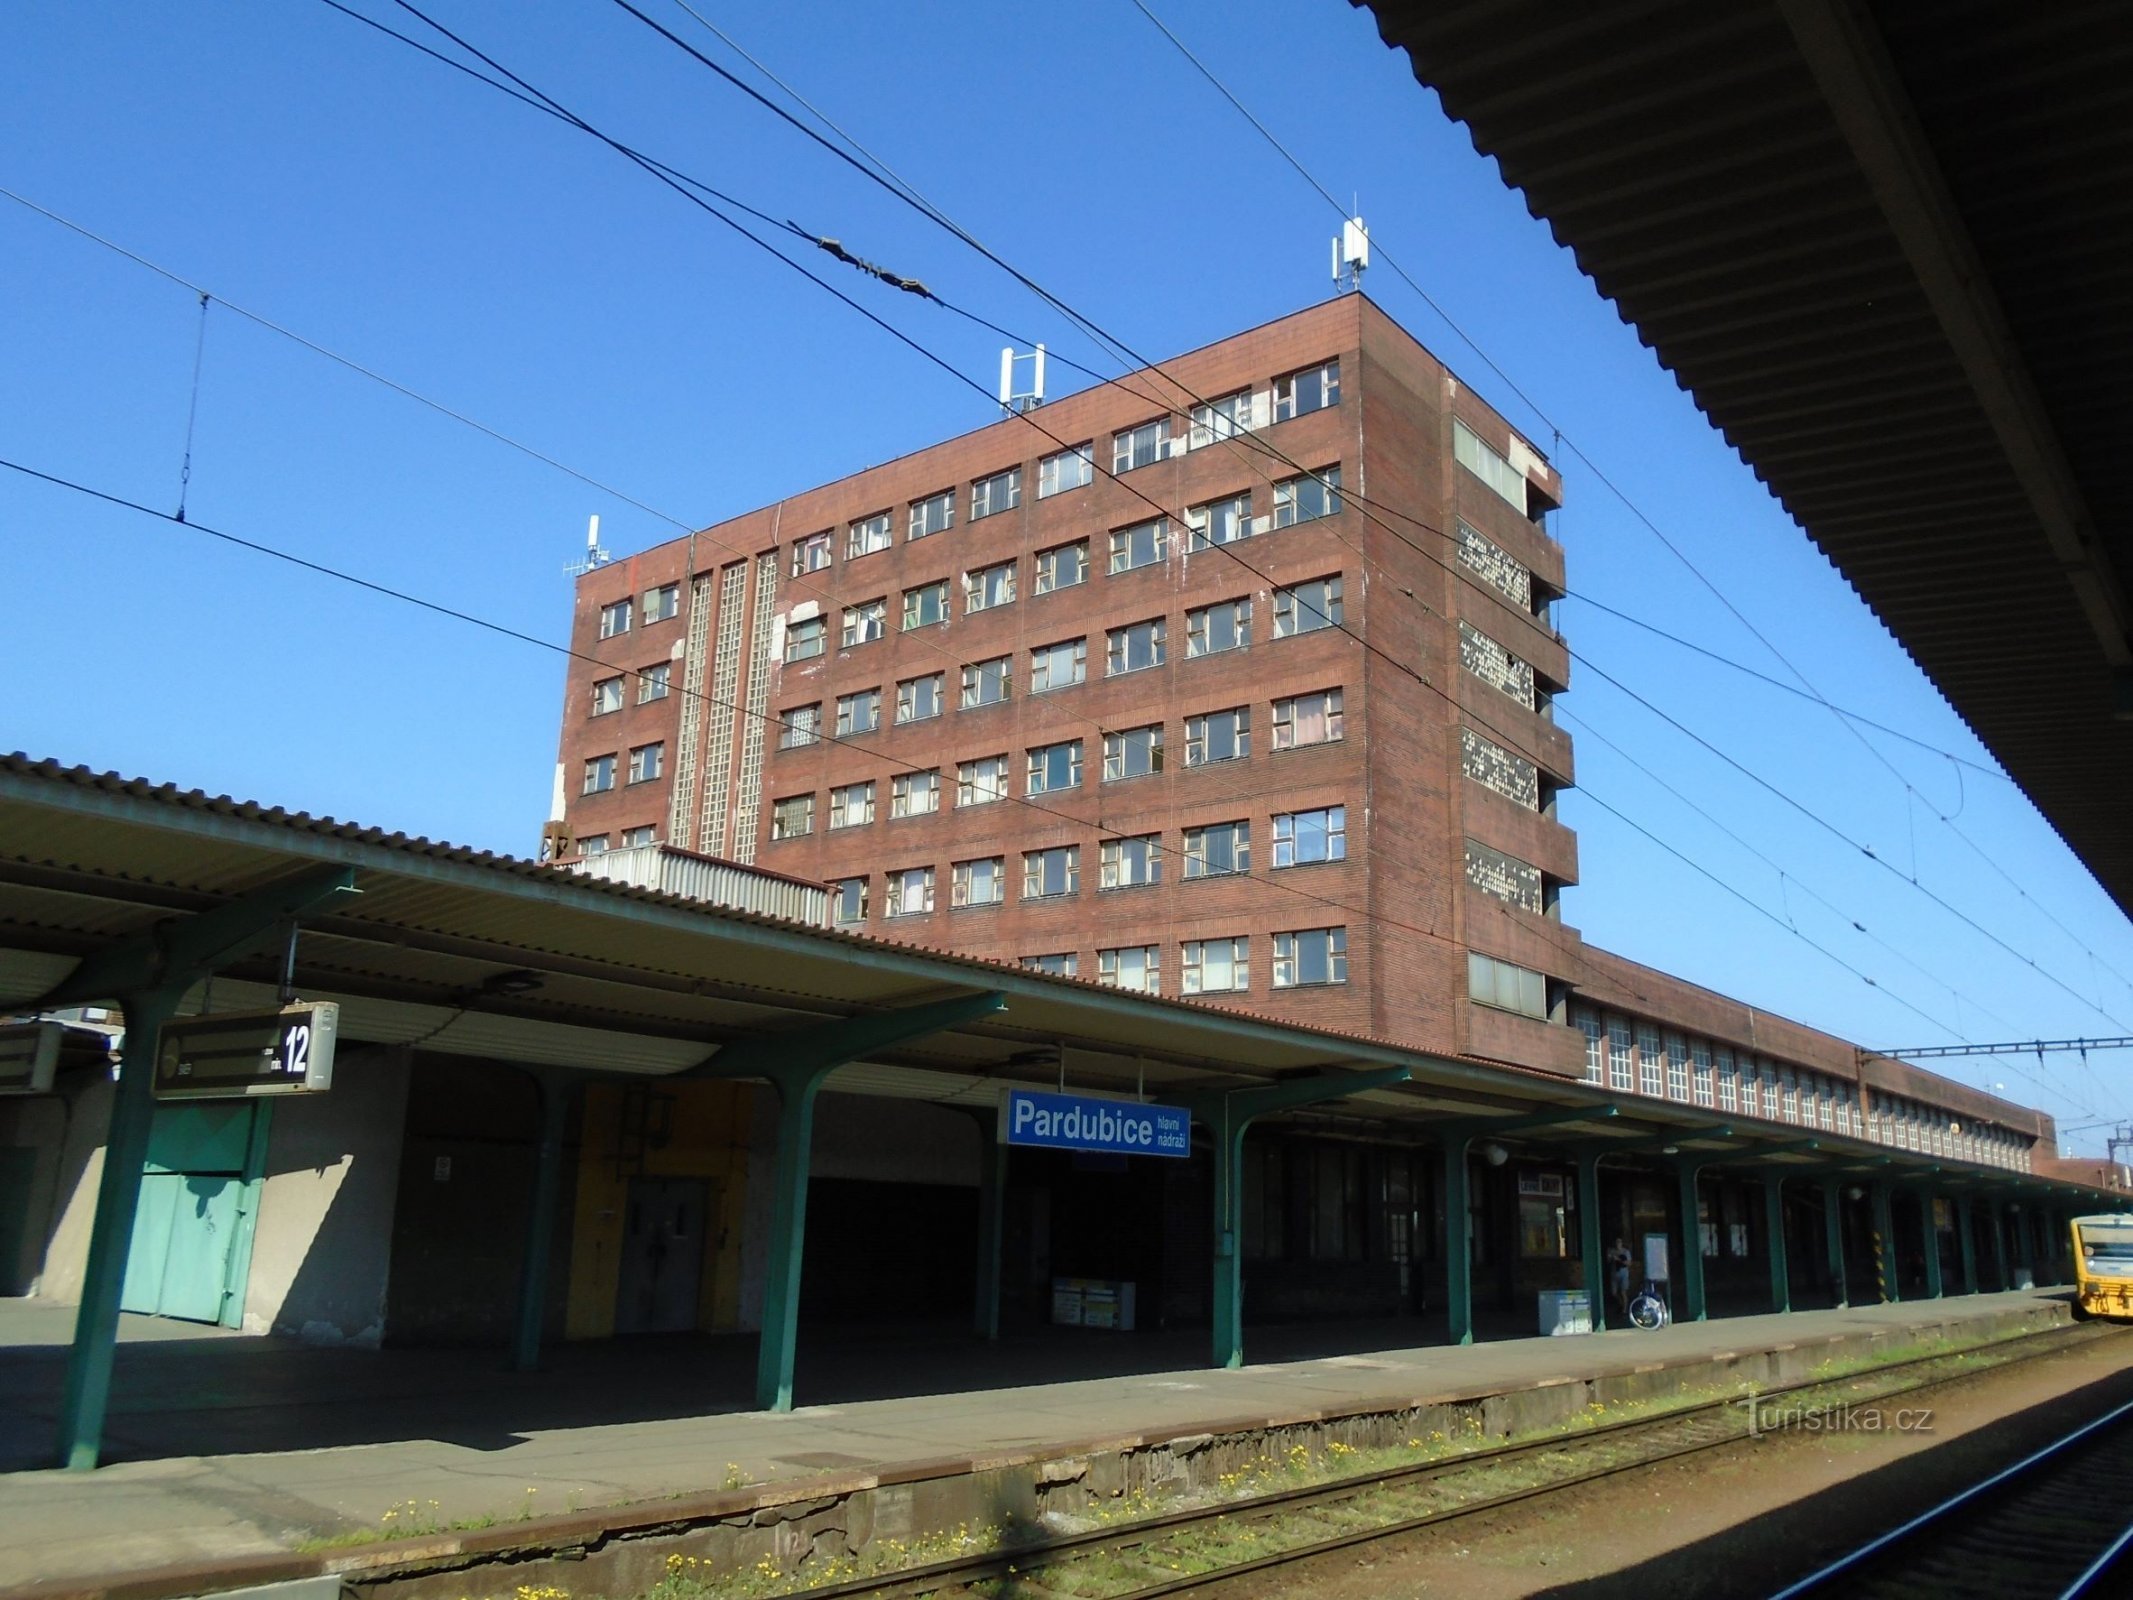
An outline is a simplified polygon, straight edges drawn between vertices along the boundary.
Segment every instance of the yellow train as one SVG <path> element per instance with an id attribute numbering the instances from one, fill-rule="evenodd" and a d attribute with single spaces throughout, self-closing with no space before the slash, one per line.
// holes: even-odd
<path id="1" fill-rule="evenodd" d="M 2097 1215 L 2072 1219 L 2071 1226 L 2077 1290 L 2075 1305 L 2076 1315 L 2133 1319 L 2133 1215 Z"/>

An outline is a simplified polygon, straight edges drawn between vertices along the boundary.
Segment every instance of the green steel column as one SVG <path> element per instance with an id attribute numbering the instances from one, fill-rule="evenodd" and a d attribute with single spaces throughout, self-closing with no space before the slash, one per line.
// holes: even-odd
<path id="1" fill-rule="evenodd" d="M 1217 1367 L 1232 1369 L 1243 1366 L 1241 1319 L 1241 1250 L 1242 1206 L 1241 1185 L 1242 1145 L 1246 1124 L 1226 1097 L 1208 1119 L 1211 1125 L 1215 1208 L 1213 1249 L 1212 1362 Z"/>
<path id="2" fill-rule="evenodd" d="M 1836 1309 L 1848 1306 L 1848 1299 L 1842 1209 L 1844 1185 L 1841 1179 L 1829 1178 L 1824 1180 L 1825 1247 Z"/>
<path id="3" fill-rule="evenodd" d="M 120 1303 L 154 1112 L 152 1082 L 160 1029 L 173 1013 L 183 990 L 160 989 L 119 997 L 125 1025 L 118 1082 L 115 1086 L 74 1337 L 60 1409 L 59 1453 L 68 1470 L 93 1470 L 98 1460 L 113 1368 Z"/>
<path id="4" fill-rule="evenodd" d="M 1766 1245 L 1770 1259 L 1769 1267 L 1772 1308 L 1774 1312 L 1789 1312 L 1791 1308 L 1789 1294 L 1789 1265 L 1787 1260 L 1783 1212 L 1783 1175 L 1772 1172 L 1763 1175 L 1766 1222 Z"/>
<path id="5" fill-rule="evenodd" d="M 534 1183 L 528 1214 L 511 1357 L 512 1371 L 533 1371 L 538 1367 L 558 1199 L 561 1183 L 562 1146 L 567 1114 L 567 1086 L 561 1074 L 551 1068 L 532 1072 L 541 1101 L 541 1119 L 536 1152 Z"/>
<path id="6" fill-rule="evenodd" d="M 1606 1325 L 1607 1286 L 1602 1237 L 1598 1176 L 1601 1151 L 1583 1150 L 1577 1153 L 1578 1206 L 1580 1222 L 1580 1249 L 1584 1282 L 1591 1302 L 1593 1331 L 1603 1331 Z"/>
<path id="7" fill-rule="evenodd" d="M 801 1279 L 807 1189 L 811 1152 L 812 1113 L 824 1072 L 782 1075 L 774 1081 L 780 1098 L 770 1239 L 768 1246 L 756 1393 L 759 1408 L 786 1413 L 792 1409 L 793 1373 L 796 1353 L 797 1307 Z"/>
<path id="8" fill-rule="evenodd" d="M 1892 1303 L 1901 1301 L 1901 1289 L 1896 1268 L 1892 1210 L 1889 1187 L 1885 1181 L 1877 1180 L 1872 1187 L 1873 1234 L 1876 1271 L 1880 1297 L 1883 1302 Z"/>
<path id="9" fill-rule="evenodd" d="M 1943 1298 L 1943 1288 L 1939 1230 L 1936 1220 L 1934 1191 L 1929 1188 L 1921 1188 L 1917 1195 L 1920 1217 L 1921 1236 L 1924 1248 L 1925 1290 L 1927 1299 Z"/>
<path id="10" fill-rule="evenodd" d="M 1469 1237 L 1469 1176 L 1466 1157 L 1471 1136 L 1461 1133 L 1440 1137 L 1444 1171 L 1446 1301 L 1448 1341 L 1454 1345 L 1470 1345 L 1473 1341 L 1471 1292 L 1471 1241 Z"/>
<path id="11" fill-rule="evenodd" d="M 988 1111 L 976 1117 L 980 1137 L 979 1162 L 979 1221 L 973 1330 L 981 1339 L 996 1340 L 999 1334 L 1001 1290 L 1004 1192 L 1008 1146 L 998 1138 L 997 1113 Z"/>
<path id="12" fill-rule="evenodd" d="M 1956 1204 L 1956 1223 L 1964 1295 L 1976 1295 L 1979 1291 L 1979 1287 L 1974 1239 L 1974 1223 L 1971 1196 L 1965 1194 L 1958 1197 Z"/>
<path id="13" fill-rule="evenodd" d="M 1991 1228 L 1996 1278 L 1996 1290 L 2003 1292 L 2011 1288 L 2013 1281 L 2010 1272 L 2006 1241 L 2005 1218 L 1999 1203 L 1988 1201 L 1986 1209 Z"/>
<path id="14" fill-rule="evenodd" d="M 1681 1217 L 1681 1230 L 1684 1247 L 1680 1304 L 1675 1320 L 1700 1322 L 1707 1319 L 1699 1203 L 1700 1164 L 1684 1162 L 1677 1167 Z"/>

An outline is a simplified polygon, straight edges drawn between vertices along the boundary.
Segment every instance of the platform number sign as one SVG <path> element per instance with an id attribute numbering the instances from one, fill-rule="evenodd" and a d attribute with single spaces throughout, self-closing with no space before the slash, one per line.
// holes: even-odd
<path id="1" fill-rule="evenodd" d="M 322 1092 L 330 1088 L 339 1010 L 332 1002 L 298 1002 L 271 1012 L 217 1014 L 174 1021 L 163 1026 L 156 1059 L 154 1095 L 165 1100 L 228 1098 Z"/>

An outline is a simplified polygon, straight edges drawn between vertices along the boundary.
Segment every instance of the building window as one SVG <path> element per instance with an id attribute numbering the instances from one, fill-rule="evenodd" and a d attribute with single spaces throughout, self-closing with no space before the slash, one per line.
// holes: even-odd
<path id="1" fill-rule="evenodd" d="M 1738 1058 L 1738 1069 L 1740 1109 L 1744 1115 L 1761 1116 L 1759 1075 L 1752 1057 L 1744 1054 Z"/>
<path id="2" fill-rule="evenodd" d="M 1012 603 L 1016 596 L 1016 564 L 1011 561 L 971 572 L 965 578 L 966 613 L 972 613 Z"/>
<path id="3" fill-rule="evenodd" d="M 1186 994 L 1244 992 L 1249 990 L 1249 938 L 1242 936 L 1202 941 L 1186 941 L 1181 948 L 1181 991 Z"/>
<path id="4" fill-rule="evenodd" d="M 1186 720 L 1187 743 L 1186 760 L 1188 768 L 1203 766 L 1211 763 L 1248 757 L 1250 752 L 1250 707 L 1235 707 L 1191 717 Z"/>
<path id="5" fill-rule="evenodd" d="M 1024 899 L 1050 898 L 1074 894 L 1078 888 L 1078 846 L 1068 845 L 1026 852 L 1023 857 L 1024 875 L 1022 895 Z"/>
<path id="6" fill-rule="evenodd" d="M 796 578 L 828 567 L 832 559 L 833 530 L 825 529 L 794 542 L 791 551 L 791 574 Z"/>
<path id="7" fill-rule="evenodd" d="M 627 598 L 603 606 L 599 612 L 598 638 L 605 639 L 626 633 L 630 627 L 632 610 L 631 603 Z"/>
<path id="8" fill-rule="evenodd" d="M 1469 952 L 1469 998 L 1475 1003 L 1543 1020 L 1547 1019 L 1546 984 L 1542 974 L 1475 952 Z"/>
<path id="9" fill-rule="evenodd" d="M 1008 757 L 1003 754 L 960 762 L 958 773 L 958 807 L 965 807 L 998 802 L 1008 797 Z"/>
<path id="10" fill-rule="evenodd" d="M 899 917 L 930 913 L 933 909 L 934 895 L 934 869 L 928 866 L 889 872 L 886 877 L 884 909 L 886 917 Z"/>
<path id="11" fill-rule="evenodd" d="M 780 714 L 781 730 L 778 744 L 781 749 L 801 748 L 813 745 L 819 741 L 822 723 L 822 707 L 820 703 L 790 708 Z"/>
<path id="12" fill-rule="evenodd" d="M 895 721 L 899 725 L 937 717 L 943 713 L 943 674 L 938 673 L 898 682 Z"/>
<path id="13" fill-rule="evenodd" d="M 1078 953 L 1062 953 L 1026 956 L 1020 959 L 1020 965 L 1026 969 L 1058 976 L 1073 977 L 1078 976 Z"/>
<path id="14" fill-rule="evenodd" d="M 1039 595 L 1082 584 L 1087 578 L 1089 543 L 1084 539 L 1036 552 L 1034 559 L 1034 592 Z"/>
<path id="15" fill-rule="evenodd" d="M 1078 787 L 1081 777 L 1082 741 L 1072 740 L 1029 749 L 1025 794 L 1032 795 Z"/>
<path id="16" fill-rule="evenodd" d="M 945 623 L 949 618 L 949 584 L 944 579 L 904 591 L 903 600 L 902 629 L 909 630 Z"/>
<path id="17" fill-rule="evenodd" d="M 1639 1092 L 1652 1098 L 1664 1098 L 1665 1055 L 1660 1032 L 1654 1025 L 1639 1024 L 1637 1030 L 1639 1081 Z"/>
<path id="18" fill-rule="evenodd" d="M 971 518 L 972 522 L 1014 509 L 1020 502 L 1021 468 L 1017 466 L 974 481 L 971 487 Z"/>
<path id="19" fill-rule="evenodd" d="M 1524 515 L 1528 515 L 1527 482 L 1524 473 L 1511 466 L 1505 456 L 1483 441 L 1464 422 L 1454 419 L 1453 428 L 1455 460 L 1477 476 L 1480 480 Z"/>
<path id="20" fill-rule="evenodd" d="M 831 885 L 831 907 L 833 924 L 837 926 L 850 926 L 862 923 L 867 919 L 868 909 L 869 879 L 865 876 L 838 880 Z"/>
<path id="21" fill-rule="evenodd" d="M 1114 476 L 1151 464 L 1166 457 L 1170 428 L 1170 418 L 1163 417 L 1114 435 Z"/>
<path id="22" fill-rule="evenodd" d="M 787 628 L 785 658 L 790 663 L 823 655 L 826 649 L 827 621 L 820 616 L 793 621 Z"/>
<path id="23" fill-rule="evenodd" d="M 875 818 L 875 782 L 869 781 L 834 787 L 830 791 L 828 827 L 833 830 L 870 824 Z"/>
<path id="24" fill-rule="evenodd" d="M 606 754 L 585 760 L 581 793 L 590 794 L 609 791 L 615 787 L 617 757 L 613 754 Z"/>
<path id="25" fill-rule="evenodd" d="M 1108 986 L 1150 994 L 1160 994 L 1160 953 L 1156 945 L 1099 950 L 1098 981 Z"/>
<path id="26" fill-rule="evenodd" d="M 1197 406 L 1191 410 L 1188 447 L 1194 449 L 1233 438 L 1254 428 L 1255 409 L 1250 391 L 1240 391 Z"/>
<path id="27" fill-rule="evenodd" d="M 592 706 L 591 715 L 596 716 L 619 711 L 624 703 L 624 681 L 621 675 L 593 682 L 592 687 Z"/>
<path id="28" fill-rule="evenodd" d="M 1634 1091 L 1633 1035 L 1628 1020 L 1612 1015 L 1608 1020 L 1608 1085 L 1611 1090 L 1624 1093 Z M 1470 971 L 1470 990 L 1472 985 L 1472 975 Z"/>
<path id="29" fill-rule="evenodd" d="M 653 824 L 645 824 L 623 829 L 620 841 L 623 849 L 648 847 L 657 844 L 657 827 Z"/>
<path id="30" fill-rule="evenodd" d="M 1723 1046 L 1715 1051 L 1715 1067 L 1718 1109 L 1726 1114 L 1739 1111 L 1739 1075 L 1732 1052 Z"/>
<path id="31" fill-rule="evenodd" d="M 1011 695 L 1011 658 L 1003 656 L 963 666 L 961 676 L 961 708 L 967 710 L 1005 702 Z"/>
<path id="32" fill-rule="evenodd" d="M 1462 518 L 1456 524 L 1458 558 L 1461 566 L 1476 574 L 1523 610 L 1537 611 L 1530 570 L 1472 527 Z"/>
<path id="33" fill-rule="evenodd" d="M 603 856 L 611 850 L 610 836 L 605 834 L 578 839 L 577 846 L 579 855 L 584 858 Z"/>
<path id="34" fill-rule="evenodd" d="M 679 583 L 672 583 L 646 590 L 641 599 L 642 622 L 647 625 L 673 618 L 679 613 Z"/>
<path id="35" fill-rule="evenodd" d="M 1331 689 L 1310 694 L 1274 700 L 1272 748 L 1282 750 L 1338 741 L 1343 737 L 1343 690 Z"/>
<path id="36" fill-rule="evenodd" d="M 898 775 L 892 778 L 891 817 L 898 818 L 928 814 L 938 812 L 940 799 L 940 777 L 937 769 Z"/>
<path id="37" fill-rule="evenodd" d="M 846 649 L 884 638 L 886 630 L 886 599 L 881 597 L 844 609 L 840 645 Z"/>
<path id="38" fill-rule="evenodd" d="M 951 489 L 911 502 L 909 509 L 907 540 L 916 540 L 948 530 L 953 525 L 955 494 Z"/>
<path id="39" fill-rule="evenodd" d="M 1156 725 L 1107 733 L 1104 742 L 1104 780 L 1108 782 L 1160 773 L 1163 769 L 1163 725 Z"/>
<path id="40" fill-rule="evenodd" d="M 1340 368 L 1338 358 L 1276 379 L 1273 390 L 1273 416 L 1277 423 L 1339 404 L 1340 399 Z"/>
<path id="41" fill-rule="evenodd" d="M 661 662 L 642 669 L 638 674 L 638 700 L 640 704 L 654 702 L 668 697 L 671 687 L 672 662 Z"/>
<path id="42" fill-rule="evenodd" d="M 1274 505 L 1273 526 L 1278 529 L 1336 514 L 1341 510 L 1340 494 L 1341 468 L 1336 464 L 1303 476 L 1278 482 L 1274 486 Z"/>
<path id="43" fill-rule="evenodd" d="M 1275 638 L 1281 638 L 1339 626 L 1343 617 L 1341 576 L 1335 575 L 1275 590 Z"/>
<path id="44" fill-rule="evenodd" d="M 848 527 L 847 548 L 847 560 L 890 549 L 892 538 L 890 513 L 884 512 L 851 523 Z"/>
<path id="45" fill-rule="evenodd" d="M 1166 619 L 1158 618 L 1111 630 L 1107 637 L 1107 675 L 1118 675 L 1162 665 L 1166 657 Z"/>
<path id="46" fill-rule="evenodd" d="M 1188 659 L 1250 646 L 1252 603 L 1248 596 L 1188 611 Z"/>
<path id="47" fill-rule="evenodd" d="M 1110 537 L 1108 573 L 1115 575 L 1149 565 L 1158 564 L 1164 560 L 1167 543 L 1167 518 L 1158 518 L 1112 531 Z"/>
<path id="48" fill-rule="evenodd" d="M 1576 1022 L 1585 1038 L 1584 1083 L 1603 1086 L 1605 1079 L 1605 1037 L 1602 1023 L 1597 1012 L 1581 1008 L 1576 1014 Z"/>
<path id="49" fill-rule="evenodd" d="M 1680 1034 L 1671 1032 L 1666 1035 L 1667 1077 L 1667 1098 L 1685 1103 L 1690 1099 L 1689 1082 L 1689 1062 L 1686 1042 Z"/>
<path id="50" fill-rule="evenodd" d="M 1272 985 L 1276 988 L 1346 983 L 1347 979 L 1346 928 L 1328 928 L 1274 933 L 1273 941 Z"/>
<path id="51" fill-rule="evenodd" d="M 1184 875 L 1186 879 L 1246 874 L 1250 867 L 1250 825 L 1247 819 L 1186 828 L 1183 835 Z"/>
<path id="52" fill-rule="evenodd" d="M 837 697 L 836 734 L 839 738 L 872 732 L 878 727 L 881 702 L 880 688 L 870 688 Z"/>
<path id="53" fill-rule="evenodd" d="M 1101 844 L 1100 887 L 1107 889 L 1159 885 L 1162 877 L 1162 852 L 1160 834 L 1106 840 Z"/>
<path id="54" fill-rule="evenodd" d="M 1707 1041 L 1698 1038 L 1691 1046 L 1691 1062 L 1694 1104 L 1709 1108 L 1715 1105 L 1714 1073 L 1711 1047 Z"/>
<path id="55" fill-rule="evenodd" d="M 1030 690 L 1034 694 L 1083 683 L 1086 672 L 1086 638 L 1078 638 L 1034 648 L 1031 653 Z"/>
<path id="56" fill-rule="evenodd" d="M 1090 484 L 1093 476 L 1093 442 L 1085 442 L 1068 450 L 1044 457 L 1039 462 L 1038 498 L 1042 499 Z"/>
<path id="57" fill-rule="evenodd" d="M 1005 896 L 1005 875 L 1004 858 L 992 857 L 954 863 L 952 869 L 951 904 L 956 907 L 991 905 L 1003 903 Z"/>
<path id="58" fill-rule="evenodd" d="M 1235 542 L 1252 536 L 1255 531 L 1251 513 L 1251 494 L 1247 492 L 1224 499 L 1189 508 L 1186 515 L 1191 532 L 1188 550 L 1195 551 Z"/>
<path id="59" fill-rule="evenodd" d="M 1272 816 L 1273 840 L 1272 866 L 1276 868 L 1345 859 L 1345 806 L 1335 806 L 1289 813 L 1277 813 Z"/>
<path id="60" fill-rule="evenodd" d="M 773 840 L 784 840 L 809 835 L 813 831 L 816 796 L 811 793 L 773 800 L 771 836 Z"/>

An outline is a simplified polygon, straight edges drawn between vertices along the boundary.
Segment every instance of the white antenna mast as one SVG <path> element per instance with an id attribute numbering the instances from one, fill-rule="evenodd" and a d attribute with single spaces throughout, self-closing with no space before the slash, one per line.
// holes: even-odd
<path id="1" fill-rule="evenodd" d="M 1032 410 L 1042 405 L 1045 399 L 1045 367 L 1046 347 L 1039 342 L 1029 356 L 1018 355 L 1012 346 L 1002 349 L 999 402 L 1003 410 L 1017 414 Z M 1026 387 L 1018 387 L 1021 372 L 1026 363 L 1028 374 Z"/>
<path id="2" fill-rule="evenodd" d="M 1362 277 L 1369 264 L 1369 235 L 1363 219 L 1357 214 L 1344 222 L 1341 235 L 1332 241 L 1332 276 L 1338 294 L 1359 290 Z"/>
<path id="3" fill-rule="evenodd" d="M 611 554 L 599 541 L 600 517 L 595 513 L 589 520 L 585 555 L 580 561 L 566 566 L 564 570 L 565 576 L 575 578 L 609 564 L 613 558 Z"/>

